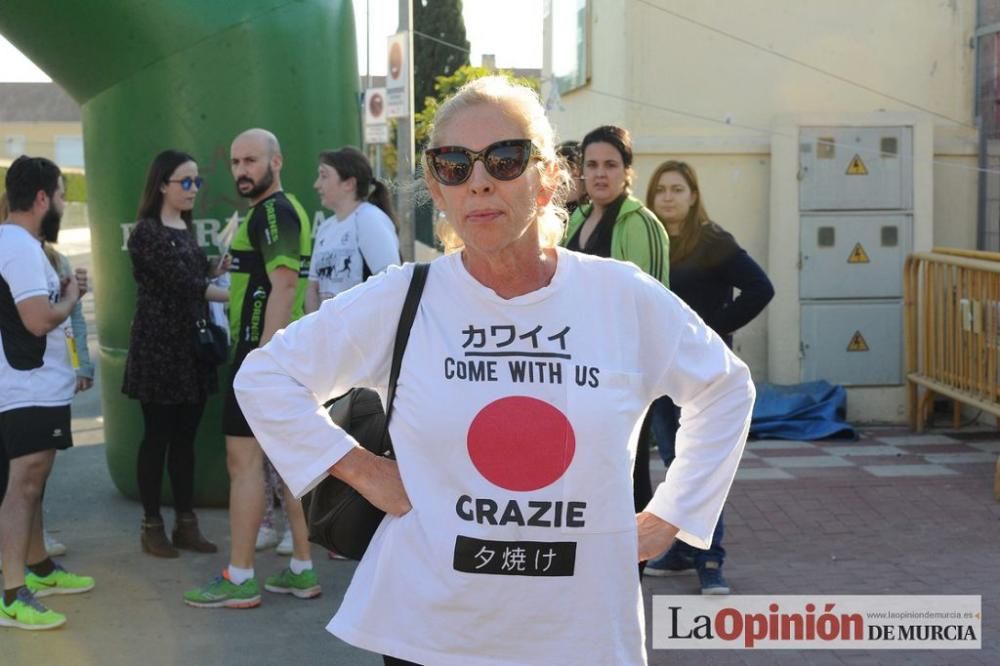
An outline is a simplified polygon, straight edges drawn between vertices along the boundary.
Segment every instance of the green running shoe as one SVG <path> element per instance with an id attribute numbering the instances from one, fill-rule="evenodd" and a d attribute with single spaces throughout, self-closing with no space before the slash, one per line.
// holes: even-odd
<path id="1" fill-rule="evenodd" d="M 317 597 L 322 593 L 316 573 L 312 568 L 296 575 L 287 567 L 278 574 L 266 579 L 265 586 L 266 591 L 283 594 L 291 594 L 298 598 L 308 599 Z"/>
<path id="2" fill-rule="evenodd" d="M 65 616 L 46 607 L 40 603 L 27 587 L 21 587 L 16 598 L 8 607 L 0 597 L 0 626 L 12 627 L 28 630 L 45 630 L 52 629 L 62 626 L 67 621 Z"/>
<path id="3" fill-rule="evenodd" d="M 25 577 L 25 584 L 35 597 L 41 598 L 52 595 L 77 594 L 92 590 L 96 584 L 92 577 L 78 575 L 67 571 L 60 565 L 56 564 L 55 569 L 49 575 L 42 577 L 28 570 Z"/>
<path id="4" fill-rule="evenodd" d="M 252 578 L 239 585 L 232 583 L 224 572 L 222 576 L 217 577 L 202 587 L 184 593 L 184 603 L 190 606 L 200 608 L 252 608 L 260 605 L 261 599 L 256 578 Z"/>

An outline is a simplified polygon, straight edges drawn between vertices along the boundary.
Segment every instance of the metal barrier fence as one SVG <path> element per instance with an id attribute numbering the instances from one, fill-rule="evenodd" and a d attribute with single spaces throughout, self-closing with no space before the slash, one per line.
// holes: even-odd
<path id="1" fill-rule="evenodd" d="M 935 393 L 955 400 L 954 418 L 958 424 L 960 404 L 966 404 L 1000 417 L 1000 259 L 1000 253 L 934 248 L 933 252 L 915 253 L 908 256 L 904 267 L 904 342 L 910 425 L 917 433 L 923 430 Z M 920 386 L 926 389 L 922 400 L 920 396 Z"/>
<path id="2" fill-rule="evenodd" d="M 1000 369 L 997 364 L 1000 353 L 1000 253 L 939 248 L 934 248 L 932 252 L 910 254 L 906 260 L 904 270 L 904 344 L 910 426 L 916 432 L 923 431 L 935 393 L 952 398 L 954 426 L 960 425 L 960 404 L 966 404 L 997 416 L 1000 426 Z M 1000 460 L 998 458 L 994 483 L 994 495 L 1000 502 Z M 925 388 L 923 401 L 920 397 L 920 387 Z"/>

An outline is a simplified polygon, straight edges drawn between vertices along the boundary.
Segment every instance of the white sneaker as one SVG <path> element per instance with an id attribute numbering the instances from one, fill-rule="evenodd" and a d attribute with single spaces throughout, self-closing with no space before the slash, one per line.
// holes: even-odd
<path id="1" fill-rule="evenodd" d="M 53 536 L 46 530 L 43 530 L 43 534 L 46 551 L 48 556 L 60 556 L 65 555 L 67 551 L 67 547 Z"/>
<path id="2" fill-rule="evenodd" d="M 293 555 L 293 537 L 290 529 L 286 529 L 280 542 L 275 549 L 278 555 Z"/>
<path id="3" fill-rule="evenodd" d="M 273 528 L 262 525 L 259 529 L 257 535 L 255 549 L 259 551 L 265 550 L 273 547 L 279 543 L 279 537 L 277 532 Z"/>

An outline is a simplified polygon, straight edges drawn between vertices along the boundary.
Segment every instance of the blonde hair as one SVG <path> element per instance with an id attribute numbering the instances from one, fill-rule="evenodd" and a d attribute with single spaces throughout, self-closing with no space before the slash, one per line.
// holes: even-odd
<path id="1" fill-rule="evenodd" d="M 563 204 L 572 186 L 571 177 L 563 161 L 556 154 L 555 134 L 537 94 L 526 86 L 515 83 L 503 76 L 487 76 L 469 82 L 442 104 L 435 115 L 427 147 L 441 146 L 440 136 L 444 127 L 460 113 L 475 106 L 488 105 L 497 107 L 524 130 L 526 137 L 532 140 L 541 157 L 540 161 L 531 163 L 528 167 L 537 169 L 544 188 L 553 188 L 554 194 L 549 203 L 535 212 L 541 247 L 556 247 L 563 236 L 567 217 Z M 463 249 L 464 243 L 444 216 L 436 221 L 435 230 L 447 253 Z M 426 162 L 424 166 L 425 179 L 429 177 Z"/>

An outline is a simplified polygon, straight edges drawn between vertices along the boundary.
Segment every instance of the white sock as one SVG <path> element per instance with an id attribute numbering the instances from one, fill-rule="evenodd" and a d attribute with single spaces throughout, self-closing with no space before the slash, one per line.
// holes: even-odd
<path id="1" fill-rule="evenodd" d="M 298 575 L 307 570 L 311 570 L 313 566 L 312 560 L 299 560 L 294 557 L 290 558 L 289 568 L 293 574 Z"/>
<path id="2" fill-rule="evenodd" d="M 254 578 L 255 573 L 253 568 L 245 569 L 236 567 L 231 564 L 228 567 L 228 578 L 234 585 L 241 585 L 248 580 Z"/>

